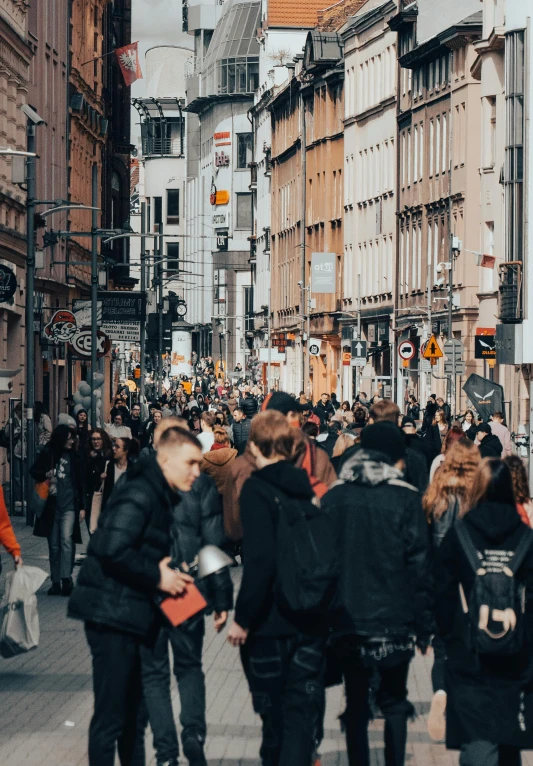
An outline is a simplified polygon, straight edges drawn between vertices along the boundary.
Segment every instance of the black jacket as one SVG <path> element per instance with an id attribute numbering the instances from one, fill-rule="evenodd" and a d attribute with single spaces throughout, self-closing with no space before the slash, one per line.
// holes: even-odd
<path id="1" fill-rule="evenodd" d="M 85 486 L 85 478 L 82 468 L 80 454 L 75 450 L 69 450 L 71 479 L 74 492 L 75 520 L 73 534 L 73 539 L 76 544 L 82 543 L 79 515 L 80 510 L 85 510 L 86 493 Z M 48 537 L 52 531 L 56 511 L 57 497 L 53 495 L 49 495 L 42 515 L 35 520 L 33 534 L 38 537 Z M 58 459 L 52 452 L 49 443 L 39 454 L 30 471 L 32 478 L 37 482 L 45 482 L 47 472 L 57 467 Z"/>
<path id="2" fill-rule="evenodd" d="M 446 642 L 447 666 L 447 686 L 446 735 L 448 748 L 457 749 L 463 744 L 475 740 L 485 740 L 497 744 L 508 744 L 524 749 L 533 749 L 533 677 L 532 668 L 533 646 L 533 545 L 517 572 L 517 578 L 526 584 L 525 645 L 523 653 L 506 657 L 473 655 L 466 640 L 468 618 L 462 610 L 459 588 L 460 582 L 468 600 L 474 581 L 474 573 L 460 545 L 455 526 L 445 537 L 437 552 L 435 563 L 435 591 L 437 619 L 440 631 Z M 514 551 L 524 535 L 533 536 L 533 532 L 522 523 L 514 506 L 495 503 L 482 503 L 464 515 L 464 523 L 477 550 L 483 555 L 484 551 Z M 519 725 L 520 704 L 523 700 L 524 730 Z"/>
<path id="3" fill-rule="evenodd" d="M 240 401 L 239 405 L 240 407 L 246 415 L 247 418 L 250 419 L 257 413 L 258 409 L 258 403 L 254 396 L 247 393 Z"/>
<path id="4" fill-rule="evenodd" d="M 77 583 L 68 605 L 68 613 L 70 617 L 100 624 L 144 638 L 148 637 L 162 619 L 153 601 L 160 579 L 159 562 L 170 554 L 172 510 L 180 498 L 170 488 L 155 459 L 134 464 L 125 479 L 113 493 L 88 546 L 86 558 L 81 568 Z"/>
<path id="5" fill-rule="evenodd" d="M 499 438 L 493 434 L 488 434 L 480 441 L 479 450 L 482 458 L 493 457 L 500 458 L 503 450 L 502 444 Z"/>
<path id="6" fill-rule="evenodd" d="M 402 473 L 384 461 L 382 453 L 360 450 L 345 463 L 340 474 L 341 484 L 333 487 L 322 499 L 322 507 L 330 514 L 338 539 L 340 578 L 332 622 L 333 631 L 337 634 L 353 634 L 366 638 L 397 638 L 415 635 L 424 642 L 434 633 L 433 610 L 431 591 L 430 549 L 428 528 L 418 491 L 401 479 Z"/>
<path id="7" fill-rule="evenodd" d="M 277 605 L 274 592 L 276 573 L 276 529 L 279 510 L 273 497 L 277 496 L 280 503 L 298 503 L 311 501 L 314 495 L 306 472 L 283 460 L 254 472 L 244 483 L 240 497 L 240 510 L 243 529 L 243 544 L 244 562 L 242 582 L 235 609 L 235 621 L 242 627 L 258 635 L 281 637 L 307 631 L 306 621 L 282 614 Z"/>
<path id="8" fill-rule="evenodd" d="M 247 417 L 239 422 L 233 421 L 233 439 L 234 445 L 237 450 L 239 455 L 243 454 L 250 435 L 251 425 L 251 420 Z"/>
<path id="9" fill-rule="evenodd" d="M 128 423 L 132 434 L 132 437 L 136 439 L 140 442 L 142 441 L 144 432 L 144 424 L 141 418 L 135 419 L 131 417 Z"/>
<path id="10" fill-rule="evenodd" d="M 315 413 L 320 420 L 322 426 L 327 423 L 330 415 L 335 415 L 335 409 L 329 400 L 327 402 L 325 406 L 320 399 L 314 408 L 313 412 Z"/>
<path id="11" fill-rule="evenodd" d="M 171 554 L 174 562 L 179 565 L 183 563 L 190 565 L 195 559 L 203 546 L 207 545 L 224 546 L 225 538 L 223 526 L 222 501 L 213 479 L 202 472 L 189 492 L 179 492 L 181 500 L 173 509 L 172 541 Z M 233 606 L 233 586 L 228 567 L 219 572 L 198 582 L 198 587 L 216 612 L 229 611 Z"/>
<path id="12" fill-rule="evenodd" d="M 429 481 L 429 474 L 426 459 L 418 443 L 416 443 L 416 448 L 411 447 L 411 439 L 415 438 L 415 435 L 406 437 L 406 444 L 407 444 L 405 461 L 406 465 L 403 477 L 405 481 L 412 485 L 422 493 L 426 491 Z M 353 447 L 348 448 L 339 458 L 334 466 L 338 474 L 341 467 L 354 455 L 362 449 L 360 443 L 356 443 Z M 417 436 L 420 442 L 424 441 Z"/>

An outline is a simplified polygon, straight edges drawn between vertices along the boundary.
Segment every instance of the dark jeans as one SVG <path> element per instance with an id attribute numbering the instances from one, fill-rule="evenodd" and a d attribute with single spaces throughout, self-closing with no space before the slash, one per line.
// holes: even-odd
<path id="1" fill-rule="evenodd" d="M 205 680 L 202 668 L 202 652 L 205 629 L 205 622 L 203 618 L 189 627 L 162 628 L 153 647 L 142 647 L 141 652 L 143 687 L 150 725 L 152 730 L 154 747 L 158 760 L 164 761 L 179 757 L 179 748 L 172 708 L 170 689 L 170 668 L 168 646 L 170 640 L 174 661 L 174 671 L 177 681 L 181 704 L 180 720 L 182 727 L 182 741 L 192 735 L 204 741 L 206 736 L 205 701 Z"/>
<path id="2" fill-rule="evenodd" d="M 262 637 L 250 635 L 241 652 L 241 657 L 251 693 L 255 712 L 261 716 L 263 732 L 260 754 L 263 766 L 310 766 L 312 757 L 322 726 L 325 673 L 325 644 L 323 639 L 301 635 L 281 638 Z"/>
<path id="3" fill-rule="evenodd" d="M 517 748 L 503 745 L 498 745 L 483 741 L 475 741 L 462 747 L 460 758 L 460 766 L 520 766 L 522 762 L 520 752 Z"/>
<path id="4" fill-rule="evenodd" d="M 372 717 L 369 702 L 369 692 L 373 675 L 379 674 L 379 684 L 376 695 L 376 700 L 385 718 L 385 766 L 404 766 L 407 737 L 407 721 L 414 713 L 414 709 L 407 699 L 407 679 L 413 651 L 402 651 L 394 652 L 378 661 L 368 656 L 362 657 L 356 645 L 351 650 L 349 643 L 337 647 L 344 677 L 346 698 L 346 710 L 343 716 L 346 733 L 348 759 L 350 766 L 370 766 L 370 756 L 368 734 L 368 724 Z"/>
<path id="5" fill-rule="evenodd" d="M 431 674 L 433 691 L 434 693 L 440 690 L 446 691 L 445 676 L 446 650 L 446 645 L 442 638 L 437 633 L 433 640 L 434 660 Z"/>
<path id="6" fill-rule="evenodd" d="M 134 636 L 92 623 L 85 623 L 85 631 L 92 655 L 93 667 L 94 711 L 89 730 L 89 766 L 114 766 L 117 746 L 121 766 L 145 766 L 144 737 L 146 714 L 142 698 L 142 688 L 140 654 L 140 640 Z"/>
<path id="7" fill-rule="evenodd" d="M 73 539 L 73 535 L 76 516 L 74 509 L 62 509 L 56 507 L 52 529 L 48 539 L 50 567 L 51 572 L 50 576 L 53 583 L 58 583 L 63 579 L 68 579 L 72 577 L 75 553 L 75 544 Z"/>

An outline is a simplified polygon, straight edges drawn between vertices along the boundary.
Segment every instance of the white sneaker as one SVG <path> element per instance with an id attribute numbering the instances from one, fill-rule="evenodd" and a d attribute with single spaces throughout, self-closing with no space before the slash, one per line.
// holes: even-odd
<path id="1" fill-rule="evenodd" d="M 429 713 L 427 727 L 430 738 L 435 741 L 444 741 L 446 734 L 446 715 L 447 695 L 445 691 L 439 689 L 433 696 Z"/>

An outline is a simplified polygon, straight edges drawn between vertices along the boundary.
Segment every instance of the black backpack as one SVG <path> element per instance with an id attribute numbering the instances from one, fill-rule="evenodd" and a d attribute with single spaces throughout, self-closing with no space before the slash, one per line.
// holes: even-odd
<path id="1" fill-rule="evenodd" d="M 333 528 L 329 515 L 321 508 L 310 501 L 274 497 L 278 512 L 276 541 L 277 555 L 277 575 L 275 588 L 276 598 L 281 610 L 303 615 L 324 614 L 328 609 L 334 593 L 338 575 L 338 553 L 336 549 Z"/>
<path id="2" fill-rule="evenodd" d="M 504 550 L 486 550 L 483 555 L 475 547 L 464 521 L 458 520 L 455 525 L 459 541 L 471 567 L 475 573 L 475 581 L 469 598 L 467 601 L 462 584 L 459 585 L 461 602 L 464 613 L 469 616 L 467 642 L 470 648 L 475 654 L 496 655 L 512 655 L 522 651 L 524 643 L 524 617 L 526 598 L 526 584 L 516 578 L 516 574 L 531 546 L 533 539 L 533 531 L 526 529 L 514 553 Z"/>

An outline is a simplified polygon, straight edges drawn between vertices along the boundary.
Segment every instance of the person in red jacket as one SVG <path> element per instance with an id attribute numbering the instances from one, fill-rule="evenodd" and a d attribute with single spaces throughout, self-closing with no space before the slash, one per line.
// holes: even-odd
<path id="1" fill-rule="evenodd" d="M 22 565 L 21 551 L 20 546 L 17 540 L 9 517 L 5 501 L 2 487 L 0 485 L 0 542 L 12 556 L 17 567 Z"/>

